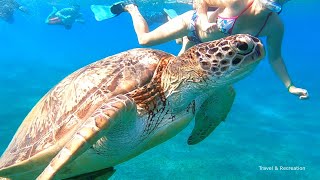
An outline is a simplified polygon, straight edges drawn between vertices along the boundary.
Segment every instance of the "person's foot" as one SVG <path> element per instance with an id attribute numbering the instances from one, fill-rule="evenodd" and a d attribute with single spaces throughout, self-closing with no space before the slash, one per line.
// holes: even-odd
<path id="1" fill-rule="evenodd" d="M 19 6 L 19 8 L 18 9 L 23 12 L 27 14 L 29 14 L 29 12 L 27 8 L 23 6 Z"/>
<path id="2" fill-rule="evenodd" d="M 110 10 L 111 10 L 112 13 L 118 15 L 125 11 L 124 9 L 124 5 L 125 6 L 123 1 L 116 3 L 112 5 Z"/>
<path id="3" fill-rule="evenodd" d="M 134 4 L 127 4 L 129 5 L 125 5 L 124 10 L 128 12 L 133 10 L 137 9 L 137 6 Z"/>
<path id="4" fill-rule="evenodd" d="M 113 14 L 117 14 L 118 15 L 122 13 L 123 12 L 128 11 L 134 7 L 134 6 L 136 7 L 135 1 L 133 0 L 128 0 L 126 1 L 121 1 L 117 3 L 116 3 L 111 7 L 111 11 Z"/>
<path id="5" fill-rule="evenodd" d="M 53 6 L 52 9 L 53 13 L 54 12 L 58 11 L 57 7 Z"/>

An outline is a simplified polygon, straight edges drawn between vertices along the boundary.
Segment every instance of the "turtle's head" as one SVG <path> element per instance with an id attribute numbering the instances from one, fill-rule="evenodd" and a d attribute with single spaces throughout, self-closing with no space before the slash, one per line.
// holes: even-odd
<path id="1" fill-rule="evenodd" d="M 197 45 L 192 49 L 193 53 L 205 75 L 211 80 L 213 81 L 215 85 L 222 84 L 230 84 L 235 82 L 241 79 L 251 72 L 265 55 L 265 51 L 263 46 L 260 40 L 250 35 L 244 34 L 239 34 L 231 36 L 217 40 Z"/>

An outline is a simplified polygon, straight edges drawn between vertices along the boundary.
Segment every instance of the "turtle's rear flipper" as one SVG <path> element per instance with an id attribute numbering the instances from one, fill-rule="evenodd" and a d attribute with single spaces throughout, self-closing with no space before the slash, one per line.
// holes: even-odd
<path id="1" fill-rule="evenodd" d="M 55 157 L 51 160 L 49 164 L 38 177 L 37 180 L 43 180 L 54 179 L 55 175 L 62 169 L 67 165 L 80 156 L 96 143 L 99 139 L 112 130 L 115 125 L 120 123 L 125 123 L 135 121 L 137 110 L 137 106 L 132 99 L 124 95 L 118 95 L 110 99 L 105 100 L 105 103 L 95 110 L 91 115 L 78 130 L 74 133 L 73 137 L 69 140 Z"/>
<path id="2" fill-rule="evenodd" d="M 108 168 L 93 172 L 84 174 L 70 178 L 64 179 L 65 180 L 106 180 L 108 179 L 114 174 L 115 170 L 113 167 L 109 167 L 111 168 Z"/>

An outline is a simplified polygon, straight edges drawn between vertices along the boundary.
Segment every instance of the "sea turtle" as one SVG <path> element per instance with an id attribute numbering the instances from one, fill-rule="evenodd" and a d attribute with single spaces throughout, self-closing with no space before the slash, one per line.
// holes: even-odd
<path id="1" fill-rule="evenodd" d="M 142 48 L 130 50 L 100 60 L 82 68 L 68 76 L 47 93 L 36 105 L 26 117 L 13 138 L 0 160 L 0 177 L 15 179 L 66 179 L 85 174 L 95 176 L 107 173 L 112 174 L 114 166 L 128 160 L 165 141 L 174 136 L 187 126 L 191 120 L 195 117 L 195 126 L 188 140 L 188 144 L 196 144 L 208 136 L 220 122 L 224 120 L 232 106 L 235 94 L 231 84 L 241 79 L 254 69 L 264 56 L 264 49 L 259 39 L 245 34 L 239 34 L 217 40 L 196 45 L 177 57 L 162 51 Z"/>

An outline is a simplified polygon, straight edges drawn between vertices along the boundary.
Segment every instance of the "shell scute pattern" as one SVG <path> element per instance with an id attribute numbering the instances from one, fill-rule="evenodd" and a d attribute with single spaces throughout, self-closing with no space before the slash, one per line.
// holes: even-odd
<path id="1" fill-rule="evenodd" d="M 68 134 L 72 134 L 84 121 L 89 116 L 107 99 L 121 93 L 126 93 L 144 85 L 151 79 L 158 64 L 160 58 L 168 55 L 166 52 L 156 51 L 149 49 L 135 49 L 130 51 L 121 53 L 104 59 L 91 64 L 73 73 L 63 80 L 43 97 L 26 117 L 6 151 L 3 155 L 0 162 L 0 169 L 25 160 L 54 145 L 63 137 L 68 137 Z"/>

